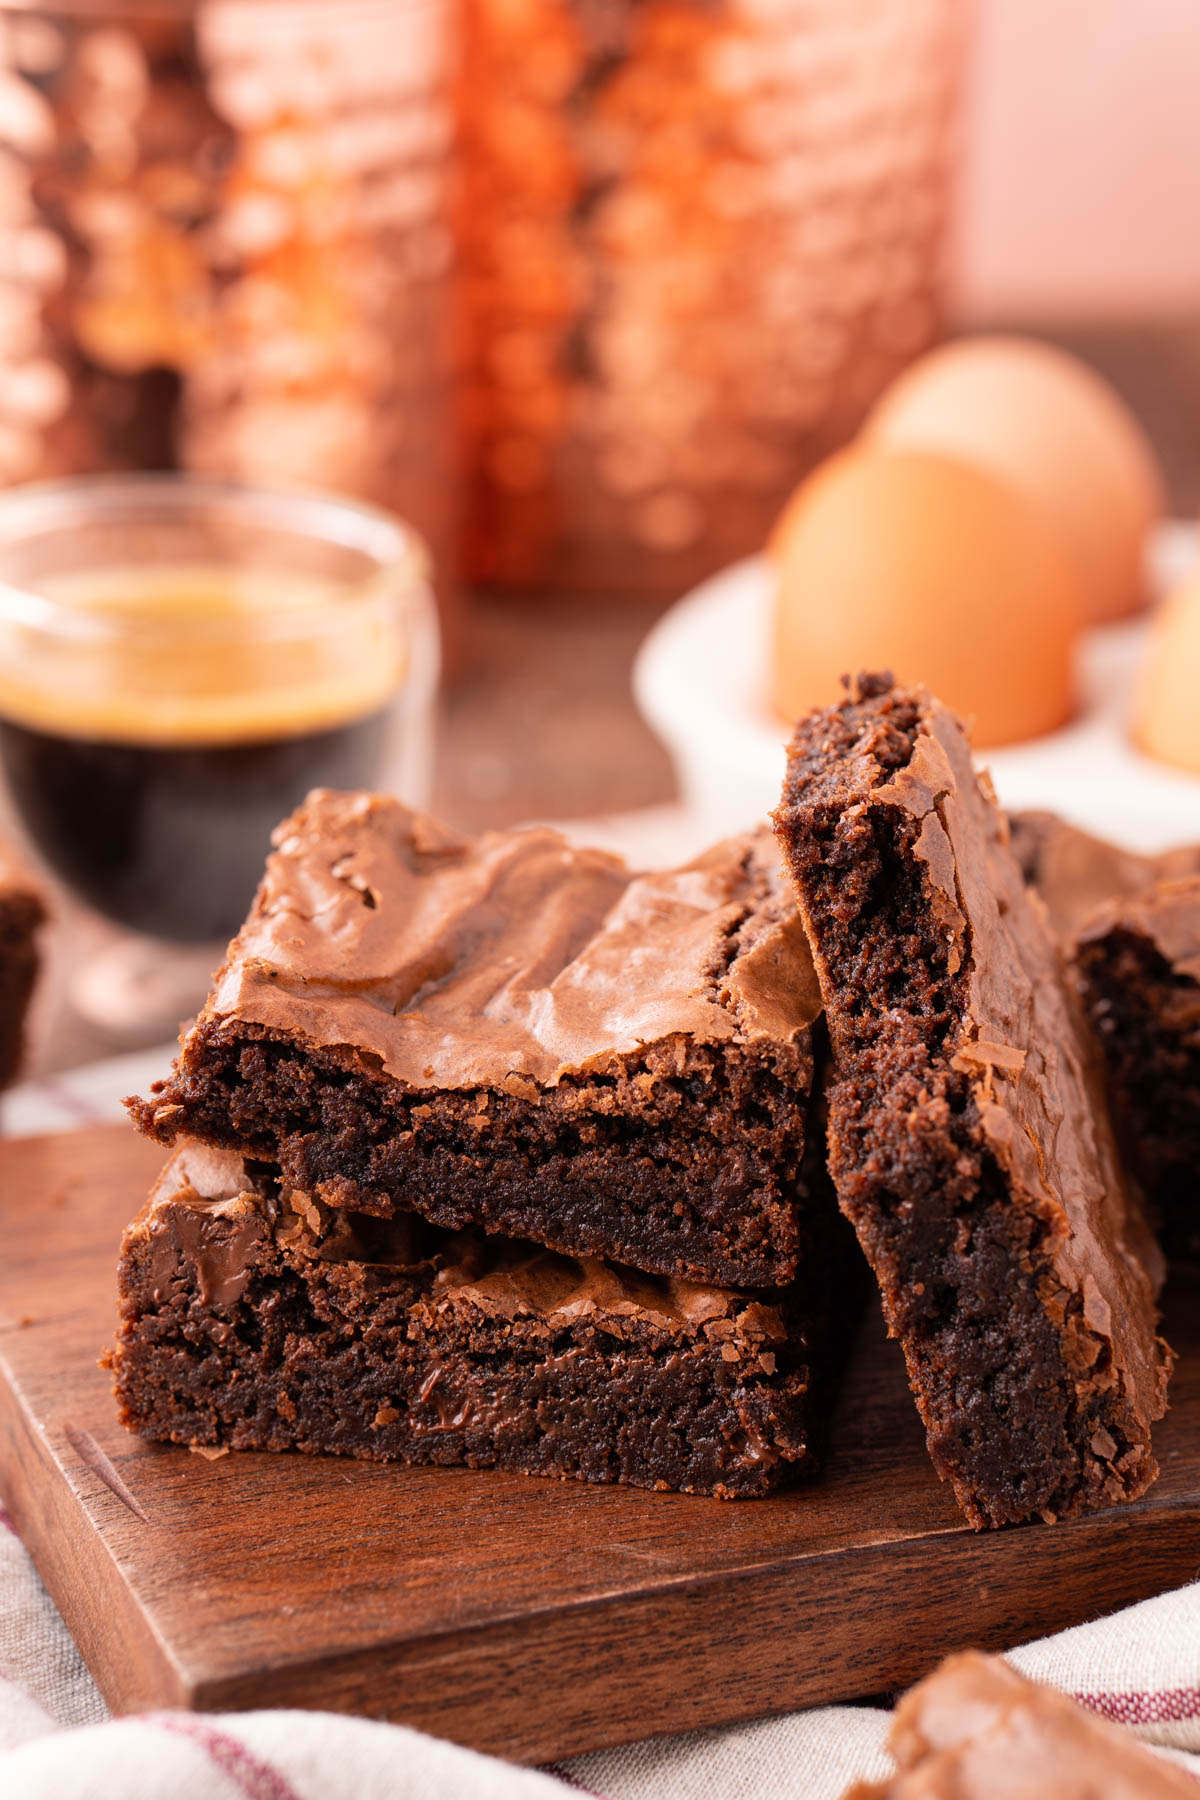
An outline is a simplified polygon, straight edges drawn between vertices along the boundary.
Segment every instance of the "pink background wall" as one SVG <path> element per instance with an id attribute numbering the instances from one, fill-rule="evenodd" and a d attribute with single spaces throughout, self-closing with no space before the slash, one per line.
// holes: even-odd
<path id="1" fill-rule="evenodd" d="M 958 226 L 952 261 L 952 303 L 961 318 L 1113 319 L 1200 312 L 1200 0 L 975 0 L 976 22 L 971 58 Z"/>

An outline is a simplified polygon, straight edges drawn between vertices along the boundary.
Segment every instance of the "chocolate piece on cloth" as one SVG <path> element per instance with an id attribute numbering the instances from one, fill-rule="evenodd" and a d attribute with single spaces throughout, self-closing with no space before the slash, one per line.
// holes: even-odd
<path id="1" fill-rule="evenodd" d="M 1198 1785 L 1190 1773 L 1149 1750 L 1122 1728 L 1095 1717 L 1072 1700 L 1017 1673 L 1002 1660 L 972 1652 L 951 1657 L 899 1702 L 888 1741 L 898 1771 L 891 1780 L 854 1785 L 843 1800 L 1048 1800 L 1195 1800 Z"/>
<path id="2" fill-rule="evenodd" d="M 857 1249 L 830 1201 L 802 1281 L 767 1294 L 733 1292 L 572 1258 L 473 1231 L 447 1232 L 407 1213 L 386 1221 L 327 1207 L 298 1193 L 266 1191 L 235 1154 L 188 1145 L 170 1160 L 140 1217 L 125 1231 L 120 1267 L 120 1330 L 110 1360 L 124 1423 L 147 1437 L 200 1446 L 338 1453 L 376 1460 L 481 1467 L 732 1497 L 761 1495 L 809 1473 L 858 1312 Z"/>
<path id="3" fill-rule="evenodd" d="M 796 1275 L 803 1227 L 799 1182 L 819 999 L 806 940 L 769 831 L 724 842 L 682 869 L 638 876 L 606 853 L 574 848 L 548 828 L 494 833 L 469 841 L 387 798 L 318 791 L 279 829 L 254 906 L 167 1081 L 130 1108 L 142 1131 L 168 1145 L 185 1136 L 277 1164 L 285 1183 L 330 1204 L 385 1217 L 409 1209 L 453 1230 L 470 1224 L 574 1254 L 607 1256 L 644 1270 L 726 1285 L 781 1286 Z"/>
<path id="4" fill-rule="evenodd" d="M 969 744 L 957 719 L 927 694 L 873 674 L 859 677 L 842 705 L 813 713 L 796 726 L 777 823 L 814 950 L 831 1040 L 830 1165 L 842 1208 L 855 1227 L 878 1281 L 890 1332 L 900 1339 L 933 1461 L 974 1527 L 1076 1514 L 1141 1494 L 1156 1476 L 1150 1426 L 1164 1413 L 1170 1353 L 1155 1332 L 1160 1255 L 1118 1162 L 1101 1088 L 1098 1060 L 1041 912 L 1009 848 L 1007 824 L 972 768 Z"/>
<path id="5" fill-rule="evenodd" d="M 1077 933 L 1073 954 L 1090 1019 L 1104 1052 L 1113 1116 L 1126 1154 L 1156 1209 L 1168 1253 L 1200 1258 L 1200 875 L 1161 883 L 1135 897 L 1114 901 L 1094 912 Z"/>

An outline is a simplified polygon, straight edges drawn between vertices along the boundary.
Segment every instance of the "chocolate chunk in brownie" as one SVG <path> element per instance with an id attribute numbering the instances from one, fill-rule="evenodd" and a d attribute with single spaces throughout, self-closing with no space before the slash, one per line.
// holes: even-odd
<path id="1" fill-rule="evenodd" d="M 0 1087 L 7 1085 L 18 1071 L 23 1051 L 26 1018 L 38 971 L 37 933 L 45 918 L 45 908 L 35 885 L 0 847 Z"/>
<path id="2" fill-rule="evenodd" d="M 1158 1253 L 1117 1160 L 1093 1047 L 1043 918 L 1010 851 L 1006 823 L 973 770 L 968 742 L 956 718 L 923 691 L 894 686 L 887 676 L 860 676 L 843 705 L 809 715 L 795 730 L 777 823 L 814 949 L 831 1041 L 830 1161 L 839 1197 L 876 1273 L 890 1330 L 900 1339 L 934 1463 L 975 1527 L 1075 1514 L 1140 1494 L 1156 1476 L 1150 1425 L 1164 1413 L 1169 1353 L 1155 1332 Z"/>
<path id="3" fill-rule="evenodd" d="M 130 1108 L 143 1131 L 167 1144 L 183 1135 L 277 1164 L 286 1182 L 326 1203 L 386 1217 L 407 1208 L 453 1230 L 469 1225 L 656 1272 L 726 1285 L 781 1286 L 796 1274 L 801 1236 L 799 1177 L 813 1064 L 812 1025 L 821 1008 L 806 940 L 769 831 L 725 842 L 682 869 L 636 876 L 616 857 L 572 846 L 550 829 L 497 832 L 469 841 L 385 798 L 319 791 L 279 830 L 254 907 L 167 1082 Z"/>
<path id="4" fill-rule="evenodd" d="M 888 1742 L 898 1770 L 892 1780 L 854 1785 L 843 1800 L 994 1800 L 1134 1800 L 1195 1800 L 1195 1778 L 1139 1743 L 1131 1733 L 1086 1711 L 1072 1699 L 1024 1677 L 1002 1660 L 973 1652 L 951 1657 L 899 1702 Z"/>
<path id="5" fill-rule="evenodd" d="M 1111 1105 L 1123 1148 L 1156 1209 L 1168 1254 L 1200 1258 L 1200 875 L 1161 883 L 1134 898 L 1114 901 L 1093 914 L 1078 932 L 1073 952 L 1088 1011 L 1105 1056 Z"/>
<path id="6" fill-rule="evenodd" d="M 1011 846 L 1027 882 L 1036 889 L 1047 909 L 1051 926 L 1062 942 L 1069 945 L 1088 917 L 1106 902 L 1138 896 L 1162 881 L 1200 874 L 1200 846 L 1181 847 L 1156 855 L 1143 855 L 1120 848 L 1079 829 L 1051 812 L 1030 811 L 1010 815 Z"/>
<path id="7" fill-rule="evenodd" d="M 561 1255 L 475 1231 L 447 1232 L 409 1213 L 386 1220 L 356 1214 L 253 1182 L 234 1153 L 184 1146 L 169 1163 L 142 1214 L 126 1232 L 120 1266 L 121 1329 L 111 1360 L 124 1423 L 148 1437 L 187 1444 L 332 1453 L 412 1463 L 457 1464 L 734 1497 L 762 1494 L 808 1473 L 862 1292 L 852 1264 L 861 1260 L 832 1203 L 801 1282 L 772 1293 L 734 1292 Z"/>

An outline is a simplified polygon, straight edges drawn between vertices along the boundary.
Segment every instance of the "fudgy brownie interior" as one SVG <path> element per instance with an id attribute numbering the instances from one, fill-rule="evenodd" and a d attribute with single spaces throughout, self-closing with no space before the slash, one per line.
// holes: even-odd
<path id="1" fill-rule="evenodd" d="M 1158 1214 L 1168 1254 L 1200 1259 L 1200 878 L 1160 884 L 1137 899 L 1103 908 L 1082 931 L 1074 950 L 1091 1020 L 1104 1051 L 1115 1118 L 1128 1158 L 1145 1185 Z"/>
<path id="2" fill-rule="evenodd" d="M 801 1235 L 795 1199 L 813 1057 L 807 1043 L 748 1053 L 736 1046 L 675 1045 L 631 1058 L 604 1074 L 564 1078 L 555 1088 L 526 1097 L 487 1089 L 415 1094 L 369 1075 L 331 1049 L 307 1049 L 251 1023 L 232 1031 L 205 1021 L 162 1099 L 139 1105 L 134 1117 L 161 1140 L 164 1107 L 182 1105 L 182 1115 L 168 1115 L 173 1142 L 181 1116 L 190 1135 L 279 1163 L 288 1182 L 331 1203 L 386 1217 L 411 1206 L 438 1225 L 456 1229 L 473 1223 L 572 1252 L 616 1255 L 649 1270 L 711 1280 L 773 1286 L 794 1276 Z"/>
<path id="3" fill-rule="evenodd" d="M 1138 1494 L 1156 1475 L 1148 1426 L 1164 1409 L 1166 1363 L 1143 1257 L 1155 1256 L 1148 1233 L 1123 1187 L 1089 1054 L 1043 923 L 1032 909 L 995 805 L 978 788 L 961 728 L 927 695 L 861 676 L 844 705 L 811 715 L 796 728 L 777 825 L 812 939 L 831 1040 L 830 1155 L 838 1196 L 875 1270 L 890 1330 L 900 1337 L 935 1464 L 975 1526 L 1070 1514 Z"/>
<path id="4" fill-rule="evenodd" d="M 125 1424 L 150 1437 L 205 1446 L 340 1453 L 377 1460 L 458 1464 L 733 1496 L 761 1494 L 809 1471 L 861 1294 L 837 1230 L 825 1231 L 803 1282 L 769 1294 L 730 1292 L 571 1258 L 475 1232 L 448 1233 L 408 1214 L 384 1221 L 330 1209 L 245 1172 L 236 1156 L 188 1147 L 176 1155 L 122 1246 L 120 1335 L 111 1359 Z"/>

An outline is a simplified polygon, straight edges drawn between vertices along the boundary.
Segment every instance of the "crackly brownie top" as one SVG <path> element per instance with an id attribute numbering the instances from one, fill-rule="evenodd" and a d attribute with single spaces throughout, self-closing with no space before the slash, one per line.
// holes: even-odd
<path id="1" fill-rule="evenodd" d="M 1176 977 L 1200 984 L 1200 874 L 1186 879 L 1164 881 L 1130 899 L 1114 901 L 1093 913 L 1078 935 L 1081 946 L 1099 944 L 1114 931 L 1143 939 L 1171 968 Z"/>
<path id="2" fill-rule="evenodd" d="M 1054 931 L 1068 941 L 1101 906 L 1141 895 L 1161 881 L 1200 875 L 1200 846 L 1178 848 L 1156 855 L 1140 855 L 1095 837 L 1049 812 L 1016 813 L 1010 820 L 1013 850 L 1027 880 L 1037 889 L 1046 907 Z"/>
<path id="3" fill-rule="evenodd" d="M 439 1228 L 411 1214 L 385 1221 L 350 1215 L 292 1191 L 280 1197 L 255 1191 L 240 1156 L 188 1142 L 171 1157 L 126 1240 L 126 1250 L 139 1238 L 149 1250 L 151 1278 L 164 1293 L 177 1278 L 181 1256 L 195 1267 L 203 1302 L 228 1305 L 240 1298 L 265 1247 L 271 1240 L 294 1259 L 353 1265 L 355 1273 L 407 1271 L 414 1279 L 414 1293 L 439 1312 L 454 1308 L 508 1321 L 534 1321 L 555 1330 L 592 1322 L 617 1338 L 640 1326 L 675 1337 L 730 1345 L 738 1357 L 787 1340 L 786 1326 L 778 1309 L 755 1295 L 636 1272 L 595 1259 L 570 1257 L 513 1240 Z"/>
<path id="4" fill-rule="evenodd" d="M 709 1043 L 794 1039 L 811 1025 L 820 1005 L 807 944 L 767 830 L 724 842 L 681 869 L 637 875 L 606 852 L 575 848 L 553 830 L 538 827 L 463 838 L 390 798 L 318 790 L 274 833 L 274 848 L 249 918 L 234 941 L 199 1025 L 252 1023 L 320 1047 L 345 1046 L 413 1089 L 493 1087 L 521 1094 L 674 1037 Z"/>
<path id="5" fill-rule="evenodd" d="M 1063 1695 L 1025 1678 L 1000 1659 L 969 1652 L 951 1657 L 898 1703 L 888 1743 L 899 1769 L 893 1780 L 854 1787 L 844 1800 L 1037 1800 L 1052 1794 L 1063 1800 L 1140 1800 L 1186 1800 L 1197 1791 L 1192 1775 L 1158 1757 L 1127 1732 L 1091 1714 Z"/>
<path id="6" fill-rule="evenodd" d="M 889 837 L 899 825 L 923 874 L 924 905 L 946 948 L 946 972 L 956 991 L 947 1037 L 930 1054 L 966 1078 L 984 1143 L 1005 1175 L 1013 1201 L 1038 1216 L 1052 1264 L 1064 1289 L 1079 1295 L 1081 1316 L 1063 1320 L 1068 1359 L 1082 1380 L 1121 1381 L 1151 1418 L 1161 1413 L 1165 1373 L 1153 1327 L 1156 1311 L 1148 1265 L 1159 1272 L 1158 1250 L 1123 1178 L 1104 1104 L 1095 1054 L 1065 980 L 1042 910 L 1025 885 L 1009 846 L 1007 822 L 973 768 L 968 740 L 957 718 L 922 689 L 902 690 L 881 677 L 863 677 L 847 703 L 798 726 L 778 821 L 783 836 L 809 805 L 875 809 Z M 821 967 L 834 1052 L 842 1052 L 855 995 L 839 991 L 839 971 Z M 887 1031 L 886 997 L 879 999 L 878 1029 Z M 1116 1369 L 1097 1363 L 1110 1344 Z"/>

